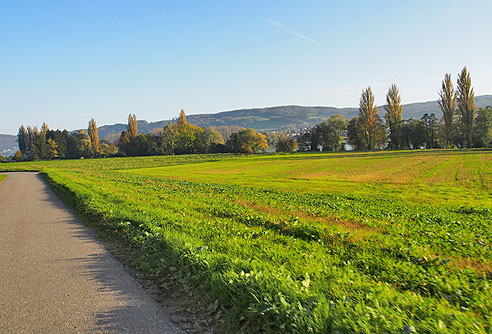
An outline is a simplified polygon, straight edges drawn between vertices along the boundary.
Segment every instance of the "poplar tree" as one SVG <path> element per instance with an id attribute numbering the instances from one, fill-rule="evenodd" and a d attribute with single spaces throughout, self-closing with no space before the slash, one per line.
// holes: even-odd
<path id="1" fill-rule="evenodd" d="M 38 154 L 38 159 L 40 159 L 44 160 L 49 158 L 49 151 L 50 149 L 47 142 L 47 133 L 49 129 L 48 125 L 44 122 L 42 123 L 41 130 L 36 139 L 37 150 Z"/>
<path id="2" fill-rule="evenodd" d="M 451 149 L 453 140 L 453 119 L 455 114 L 456 104 L 456 95 L 452 83 L 451 74 L 445 74 L 444 80 L 442 82 L 442 86 L 439 92 L 439 105 L 443 114 L 444 126 L 443 125 L 444 146 Z"/>
<path id="3" fill-rule="evenodd" d="M 182 108 L 178 119 L 178 120 L 177 124 L 179 128 L 180 128 L 184 127 L 187 123 L 186 117 L 185 113 L 183 109 Z"/>
<path id="4" fill-rule="evenodd" d="M 98 128 L 97 127 L 96 121 L 92 118 L 89 122 L 88 127 L 88 133 L 91 141 L 91 145 L 94 152 L 94 153 L 98 153 L 100 149 L 99 146 Z"/>
<path id="5" fill-rule="evenodd" d="M 26 155 L 28 151 L 29 141 L 27 132 L 24 126 L 22 124 L 20 128 L 19 127 L 18 136 L 17 134 L 19 149 L 23 155 Z"/>
<path id="6" fill-rule="evenodd" d="M 364 141 L 366 149 L 371 150 L 376 148 L 378 143 L 378 135 L 380 135 L 378 112 L 377 106 L 375 105 L 375 101 L 374 96 L 370 87 L 366 88 L 368 89 L 363 90 L 360 99 L 360 103 L 359 108 L 360 114 L 359 118 L 360 122 L 360 126 L 364 137 Z"/>
<path id="7" fill-rule="evenodd" d="M 475 110 L 476 108 L 474 102 L 474 91 L 471 85 L 471 79 L 470 74 L 467 70 L 465 65 L 458 77 L 457 84 L 457 89 L 456 96 L 457 102 L 463 138 L 463 147 L 471 147 L 473 143 L 472 139 L 473 137 L 473 122 L 475 118 Z"/>
<path id="8" fill-rule="evenodd" d="M 32 160 L 34 157 L 35 156 L 34 151 L 35 151 L 34 147 L 35 137 L 36 135 L 33 128 L 31 126 L 27 126 L 27 155 L 29 160 Z"/>
<path id="9" fill-rule="evenodd" d="M 129 114 L 128 119 L 127 132 L 131 140 L 137 137 L 138 133 L 138 125 L 137 121 L 136 116 L 135 114 Z"/>
<path id="10" fill-rule="evenodd" d="M 389 138 L 389 147 L 393 149 L 400 148 L 401 136 L 401 125 L 402 109 L 401 98 L 398 87 L 394 84 L 392 84 L 389 89 L 386 98 L 387 105 L 385 106 L 386 114 L 385 116 L 387 125 L 390 131 Z"/>

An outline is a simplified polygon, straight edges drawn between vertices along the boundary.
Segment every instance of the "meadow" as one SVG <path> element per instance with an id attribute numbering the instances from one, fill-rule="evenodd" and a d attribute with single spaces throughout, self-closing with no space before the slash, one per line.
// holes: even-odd
<path id="1" fill-rule="evenodd" d="M 427 150 L 398 152 L 282 154 L 244 156 L 232 155 L 200 155 L 32 162 L 0 165 L 0 170 L 41 170 L 45 178 L 60 196 L 105 237 L 125 241 L 137 250 L 135 264 L 142 272 L 152 275 L 170 274 L 184 283 L 191 292 L 211 304 L 213 315 L 221 319 L 223 332 L 321 333 L 492 333 L 492 188 L 492 150 Z"/>

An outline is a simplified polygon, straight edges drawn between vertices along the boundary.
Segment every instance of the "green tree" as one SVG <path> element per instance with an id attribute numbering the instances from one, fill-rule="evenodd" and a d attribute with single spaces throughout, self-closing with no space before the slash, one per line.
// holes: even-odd
<path id="1" fill-rule="evenodd" d="M 71 134 L 67 138 L 67 157 L 72 158 L 82 158 L 82 157 L 86 158 L 91 156 L 91 145 L 90 138 L 85 130 L 80 130 Z"/>
<path id="2" fill-rule="evenodd" d="M 439 93 L 439 100 L 438 102 L 442 111 L 444 124 L 443 125 L 443 136 L 444 146 L 451 149 L 453 141 L 453 121 L 455 113 L 456 105 L 456 95 L 452 83 L 451 74 L 446 74 L 444 80 L 442 81 L 442 85 L 441 89 Z"/>
<path id="3" fill-rule="evenodd" d="M 49 153 L 50 147 L 48 146 L 47 139 L 47 133 L 49 129 L 46 123 L 43 122 L 41 129 L 41 130 L 37 135 L 35 141 L 37 156 L 38 159 L 44 160 L 49 159 Z"/>
<path id="4" fill-rule="evenodd" d="M 261 151 L 266 151 L 268 148 L 266 137 L 262 134 L 253 129 L 243 129 L 238 132 L 232 134 L 226 144 L 231 152 L 246 153 L 257 153 Z"/>
<path id="5" fill-rule="evenodd" d="M 492 143 L 492 107 L 489 107 L 484 108 L 480 108 L 477 112 L 477 116 L 475 120 L 473 132 L 473 147 L 490 147 Z"/>
<path id="6" fill-rule="evenodd" d="M 300 152 L 301 151 L 312 151 L 317 150 L 317 142 L 313 142 L 313 133 L 314 129 L 312 128 L 308 128 L 308 129 L 300 133 L 297 139 L 298 144 Z"/>
<path id="7" fill-rule="evenodd" d="M 457 89 L 456 96 L 459 114 L 461 129 L 463 136 L 463 147 L 471 147 L 473 144 L 473 123 L 475 118 L 475 114 L 474 91 L 471 85 L 471 78 L 470 74 L 464 66 L 458 78 L 457 83 Z"/>
<path id="8" fill-rule="evenodd" d="M 47 141 L 47 144 L 49 148 L 49 153 L 48 155 L 49 159 L 54 159 L 58 158 L 58 148 L 56 143 L 53 139 L 49 138 Z"/>
<path id="9" fill-rule="evenodd" d="M 402 121 L 402 125 L 401 132 L 402 130 L 401 144 L 401 148 L 406 149 L 419 149 L 425 147 L 427 138 L 426 137 L 426 131 L 424 126 L 421 120 L 409 119 Z"/>
<path id="10" fill-rule="evenodd" d="M 27 143 L 28 141 L 27 150 L 27 156 L 28 160 L 35 160 L 36 158 L 36 148 L 35 144 L 36 138 L 38 131 L 37 127 L 33 127 L 29 126 L 27 128 Z"/>
<path id="11" fill-rule="evenodd" d="M 98 154 L 100 150 L 100 146 L 99 142 L 98 131 L 97 125 L 95 120 L 93 118 L 89 121 L 88 128 L 88 134 L 91 140 L 91 147 L 94 154 Z"/>
<path id="12" fill-rule="evenodd" d="M 201 132 L 198 132 L 196 143 L 196 148 L 199 153 L 205 153 L 214 152 L 216 145 L 224 145 L 224 139 L 222 135 L 212 127 L 204 127 Z"/>
<path id="13" fill-rule="evenodd" d="M 175 150 L 176 154 L 191 154 L 197 152 L 197 144 L 198 138 L 203 134 L 203 129 L 195 125 L 186 123 L 180 127 L 178 122 L 177 132 L 176 145 Z"/>
<path id="14" fill-rule="evenodd" d="M 61 131 L 59 130 L 53 131 L 55 130 L 51 130 L 47 131 L 47 139 L 51 139 L 54 140 L 57 146 L 58 158 L 62 158 L 62 159 L 67 157 L 67 139 L 69 135 L 68 131 L 66 130 Z"/>
<path id="15" fill-rule="evenodd" d="M 425 132 L 425 145 L 427 149 L 437 148 L 439 144 L 438 145 L 439 122 L 437 118 L 434 113 L 428 115 L 426 112 L 421 119 L 421 122 Z"/>
<path id="16" fill-rule="evenodd" d="M 401 98 L 398 87 L 394 83 L 390 87 L 386 96 L 386 101 L 387 103 L 385 107 L 386 112 L 385 116 L 387 125 L 389 129 L 389 141 L 388 146 L 392 149 L 396 149 L 400 148 L 401 134 L 401 125 L 402 109 Z"/>
<path id="17" fill-rule="evenodd" d="M 270 147 L 276 147 L 276 145 L 280 138 L 281 137 L 285 135 L 285 133 L 276 131 L 268 131 L 261 133 L 266 136 L 267 143 L 269 146 Z"/>
<path id="18" fill-rule="evenodd" d="M 347 129 L 348 144 L 355 150 L 363 150 L 365 147 L 363 140 L 363 135 L 360 124 L 360 118 L 358 117 L 354 117 L 348 122 Z"/>
<path id="19" fill-rule="evenodd" d="M 282 133 L 283 134 L 280 134 L 278 138 L 275 146 L 276 148 L 276 152 L 287 152 L 292 153 L 296 151 L 297 151 L 298 145 L 298 144 L 295 138 L 291 137 L 288 136 Z"/>
<path id="20" fill-rule="evenodd" d="M 113 156 L 117 154 L 118 153 L 118 149 L 116 145 L 113 143 L 106 142 L 102 142 L 100 145 L 101 153 L 103 156 Z"/>
<path id="21" fill-rule="evenodd" d="M 317 141 L 318 145 L 321 145 L 323 151 L 340 151 L 344 149 L 343 140 L 342 134 L 347 127 L 347 120 L 341 115 L 333 115 L 327 120 L 320 123 L 315 126 L 314 132 L 316 133 Z"/>
<path id="22" fill-rule="evenodd" d="M 17 137 L 19 149 L 20 150 L 22 154 L 27 155 L 28 148 L 29 142 L 28 134 L 24 126 L 22 124 L 21 127 L 19 129 Z"/>
<path id="23" fill-rule="evenodd" d="M 163 132 L 162 136 L 164 140 L 164 150 L 165 154 L 171 155 L 175 155 L 176 142 L 178 135 L 178 129 L 177 125 L 173 123 L 169 123 L 163 128 Z"/>
<path id="24" fill-rule="evenodd" d="M 131 138 L 128 131 L 122 131 L 119 138 L 118 143 L 119 150 L 124 154 L 128 156 L 132 156 L 134 151 L 133 147 L 134 139 L 136 138 Z"/>

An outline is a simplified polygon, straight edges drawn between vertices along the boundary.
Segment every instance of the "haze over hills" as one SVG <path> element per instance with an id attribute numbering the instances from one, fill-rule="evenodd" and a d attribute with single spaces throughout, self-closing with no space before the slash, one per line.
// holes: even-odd
<path id="1" fill-rule="evenodd" d="M 297 129 L 301 129 L 312 126 L 336 114 L 340 114 L 349 119 L 359 115 L 359 108 L 313 107 L 292 105 L 290 106 L 282 106 L 236 110 L 221 112 L 214 114 L 203 114 L 187 115 L 188 122 L 199 126 L 238 126 L 246 128 L 253 128 L 259 131 L 272 131 L 292 128 Z M 412 118 L 419 119 L 426 113 L 430 114 L 434 113 L 440 118 L 442 113 L 437 101 L 414 103 L 403 105 L 403 118 Z M 126 129 L 126 124 L 115 124 L 99 127 L 99 135 L 101 138 L 114 136 L 119 134 Z M 139 121 L 138 120 L 139 132 L 144 133 L 149 133 L 157 129 L 162 128 L 172 120 L 166 120 L 155 122 Z M 475 96 L 475 103 L 477 107 L 481 107 L 492 106 L 492 95 Z M 385 112 L 383 106 L 378 107 L 380 116 L 383 116 Z"/>
<path id="2" fill-rule="evenodd" d="M 336 114 L 340 114 L 349 119 L 359 114 L 359 108 L 313 107 L 291 105 L 261 108 L 245 109 L 221 112 L 213 114 L 203 114 L 187 115 L 188 122 L 199 126 L 237 126 L 247 128 L 253 128 L 259 131 L 270 131 L 286 129 L 301 129 L 312 126 Z M 403 118 L 412 118 L 419 119 L 426 113 L 434 113 L 440 118 L 442 113 L 437 101 L 403 104 Z M 99 138 L 106 138 L 112 141 L 117 140 L 120 133 L 126 129 L 126 124 L 118 124 L 99 126 Z M 17 149 L 16 135 L 0 135 L 0 155 L 13 155 Z M 161 129 L 172 120 L 166 120 L 151 122 L 138 120 L 139 133 L 149 133 Z M 475 103 L 477 107 L 492 106 L 492 95 L 475 96 Z M 385 114 L 384 106 L 378 107 L 380 116 Z"/>

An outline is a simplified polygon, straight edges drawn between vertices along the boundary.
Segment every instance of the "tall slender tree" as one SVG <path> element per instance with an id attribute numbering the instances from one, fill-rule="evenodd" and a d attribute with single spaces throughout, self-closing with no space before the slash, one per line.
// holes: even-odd
<path id="1" fill-rule="evenodd" d="M 387 105 L 385 106 L 386 114 L 385 116 L 387 125 L 390 131 L 389 138 L 389 147 L 393 149 L 400 148 L 401 136 L 401 125 L 402 109 L 401 98 L 398 87 L 394 84 L 392 84 L 389 89 L 386 98 Z"/>
<path id="2" fill-rule="evenodd" d="M 187 123 L 187 121 L 185 113 L 183 109 L 182 108 L 178 119 L 178 120 L 177 124 L 179 128 L 180 128 L 184 127 Z"/>
<path id="3" fill-rule="evenodd" d="M 378 137 L 380 130 L 380 128 L 377 105 L 376 107 L 375 102 L 374 96 L 372 92 L 371 87 L 369 87 L 363 91 L 360 98 L 360 103 L 359 108 L 360 114 L 359 118 L 360 122 L 360 126 L 363 134 L 366 149 L 370 150 L 374 149 L 378 147 Z"/>
<path id="4" fill-rule="evenodd" d="M 137 121 L 136 116 L 135 114 L 129 114 L 128 119 L 127 132 L 130 138 L 130 139 L 134 139 L 137 137 L 138 133 L 138 125 Z"/>
<path id="5" fill-rule="evenodd" d="M 44 136 L 46 136 L 47 132 L 48 130 L 49 132 L 49 128 L 48 126 L 44 121 L 43 124 L 42 123 L 40 134 Z"/>
<path id="6" fill-rule="evenodd" d="M 452 83 L 451 74 L 445 74 L 444 80 L 442 82 L 442 86 L 439 92 L 439 103 L 441 110 L 443 114 L 443 118 L 444 122 L 443 127 L 444 146 L 451 149 L 453 141 L 453 121 L 455 113 L 456 105 L 456 95 Z"/>
<path id="7" fill-rule="evenodd" d="M 49 147 L 47 141 L 47 133 L 49 129 L 48 125 L 44 122 L 42 123 L 41 130 L 36 139 L 36 143 L 38 155 L 38 159 L 43 159 L 41 160 L 48 159 L 49 157 Z"/>
<path id="8" fill-rule="evenodd" d="M 28 140 L 28 134 L 24 126 L 22 124 L 21 127 L 19 129 L 18 136 L 17 134 L 18 139 L 18 143 L 19 149 L 23 155 L 26 155 L 28 150 L 29 141 Z"/>
<path id="9" fill-rule="evenodd" d="M 475 118 L 475 114 L 474 91 L 471 85 L 471 79 L 470 74 L 465 66 L 462 70 L 458 77 L 457 84 L 457 89 L 456 96 L 460 119 L 460 123 L 463 137 L 463 147 L 471 147 L 473 144 L 473 122 Z"/>
<path id="10" fill-rule="evenodd" d="M 89 121 L 88 128 L 88 133 L 91 140 L 91 145 L 94 152 L 94 153 L 98 153 L 100 149 L 99 144 L 98 130 L 96 122 L 93 118 Z"/>
<path id="11" fill-rule="evenodd" d="M 33 128 L 31 126 L 27 126 L 27 144 L 28 142 L 27 149 L 27 155 L 29 160 L 32 160 L 34 157 L 34 147 L 35 137 L 36 135 Z"/>

